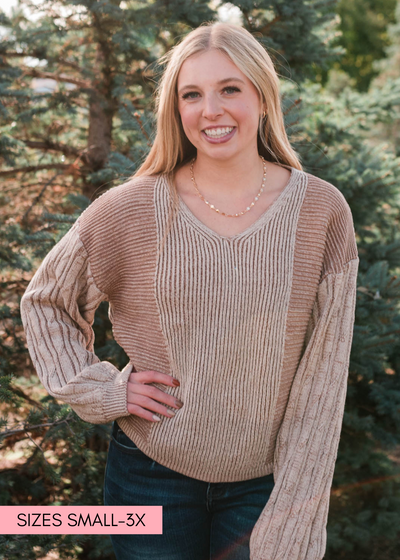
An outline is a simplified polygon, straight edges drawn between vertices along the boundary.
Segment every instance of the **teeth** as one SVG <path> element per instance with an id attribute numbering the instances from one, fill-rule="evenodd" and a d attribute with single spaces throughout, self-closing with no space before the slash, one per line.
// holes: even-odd
<path id="1" fill-rule="evenodd" d="M 218 137 L 222 137 L 228 134 L 232 131 L 234 127 L 224 127 L 226 128 L 207 129 L 206 128 L 204 132 L 208 135 L 207 136 L 218 138 Z"/>

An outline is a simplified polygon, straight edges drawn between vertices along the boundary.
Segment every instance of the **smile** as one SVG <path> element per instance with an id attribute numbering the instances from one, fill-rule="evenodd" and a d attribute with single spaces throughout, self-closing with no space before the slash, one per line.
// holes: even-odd
<path id="1" fill-rule="evenodd" d="M 201 135 L 207 143 L 212 144 L 223 144 L 229 142 L 236 133 L 237 129 L 236 127 L 219 127 L 212 129 L 206 129 L 201 131 Z"/>
<path id="2" fill-rule="evenodd" d="M 203 131 L 208 137 L 215 138 L 221 138 L 231 133 L 234 128 L 235 127 L 223 127 L 225 128 L 220 128 L 206 129 Z"/>

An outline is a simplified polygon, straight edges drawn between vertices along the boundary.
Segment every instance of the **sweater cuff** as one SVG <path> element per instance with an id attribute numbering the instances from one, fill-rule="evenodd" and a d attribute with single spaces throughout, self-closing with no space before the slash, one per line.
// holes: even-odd
<path id="1" fill-rule="evenodd" d="M 105 391 L 103 397 L 103 415 L 106 423 L 110 422 L 120 417 L 129 416 L 130 414 L 127 408 L 127 385 L 130 374 L 132 372 L 133 366 L 129 363 L 121 372 L 109 362 L 102 362 L 103 365 L 106 366 L 112 376 L 112 380 L 106 384 Z"/>

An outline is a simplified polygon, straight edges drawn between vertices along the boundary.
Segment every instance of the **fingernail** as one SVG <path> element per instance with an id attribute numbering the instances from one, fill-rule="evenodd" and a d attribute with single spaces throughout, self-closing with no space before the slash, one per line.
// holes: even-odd
<path id="1" fill-rule="evenodd" d="M 171 417 L 174 416 L 175 416 L 175 412 L 169 409 L 167 409 L 167 414 L 171 416 Z"/>
<path id="2" fill-rule="evenodd" d="M 183 406 L 183 402 L 182 402 L 178 399 L 176 399 L 175 402 L 176 404 L 179 408 Z"/>
<path id="3" fill-rule="evenodd" d="M 173 385 L 176 386 L 180 386 L 180 384 L 179 380 L 175 379 L 173 379 Z"/>
<path id="4" fill-rule="evenodd" d="M 153 419 L 157 421 L 160 421 L 162 419 L 158 417 L 159 416 L 153 415 Z"/>

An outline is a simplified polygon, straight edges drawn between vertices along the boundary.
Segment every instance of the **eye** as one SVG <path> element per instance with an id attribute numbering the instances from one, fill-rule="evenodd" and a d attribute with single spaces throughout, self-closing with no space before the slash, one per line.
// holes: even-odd
<path id="1" fill-rule="evenodd" d="M 196 92 L 190 91 L 192 92 L 188 92 L 182 95 L 182 99 L 195 99 L 195 97 L 191 97 L 199 94 Z M 221 91 L 231 90 L 233 93 L 240 92 L 240 89 L 234 86 L 227 86 Z"/>
<path id="2" fill-rule="evenodd" d="M 240 92 L 240 89 L 234 86 L 228 86 L 226 87 L 225 87 L 223 91 L 228 90 L 233 90 L 235 92 Z"/>
<path id="3" fill-rule="evenodd" d="M 190 98 L 188 99 L 193 99 L 192 97 L 188 97 L 194 94 L 195 95 L 198 93 L 196 92 L 188 92 L 182 95 L 182 99 L 185 99 Z"/>

